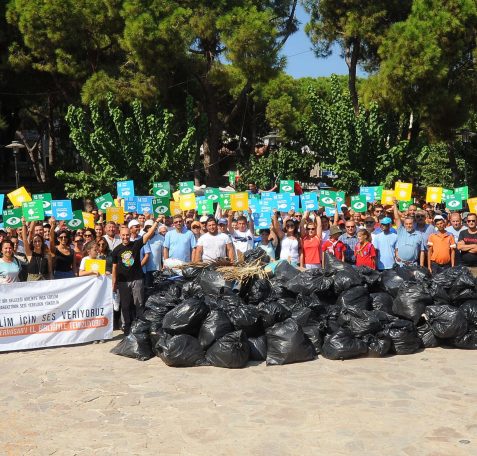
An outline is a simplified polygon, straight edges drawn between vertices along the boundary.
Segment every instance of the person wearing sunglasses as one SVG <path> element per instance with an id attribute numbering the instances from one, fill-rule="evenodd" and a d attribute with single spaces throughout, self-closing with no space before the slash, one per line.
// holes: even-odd
<path id="1" fill-rule="evenodd" d="M 307 269 L 321 269 L 321 258 L 322 254 L 321 250 L 322 236 L 322 231 L 321 218 L 317 216 L 313 222 L 309 217 L 309 213 L 307 210 L 304 214 L 300 228 L 301 240 L 300 267 Z"/>
<path id="2" fill-rule="evenodd" d="M 298 226 L 292 219 L 286 219 L 283 230 L 278 220 L 278 213 L 276 209 L 274 209 L 274 213 L 272 220 L 273 228 L 279 239 L 281 244 L 280 255 L 279 259 L 287 261 L 294 266 L 298 266 L 300 259 L 300 244 L 298 234 Z"/>
<path id="3" fill-rule="evenodd" d="M 50 250 L 53 260 L 53 273 L 54 279 L 72 278 L 77 275 L 77 265 L 74 251 L 70 246 L 70 237 L 67 231 L 60 231 L 58 238 L 59 245 L 56 245 L 55 235 L 56 221 L 52 216 L 50 222 L 51 226 L 50 231 Z M 86 238 L 86 231 L 85 233 L 85 240 Z"/>
<path id="4" fill-rule="evenodd" d="M 354 252 L 355 252 L 355 248 L 358 242 L 357 231 L 355 222 L 352 220 L 347 220 L 345 223 L 345 232 L 341 235 L 339 239 L 346 247 L 344 254 L 345 254 L 345 262 L 351 264 L 355 264 L 356 260 Z"/>
<path id="5" fill-rule="evenodd" d="M 477 277 L 477 216 L 474 212 L 467 215 L 467 229 L 459 233 L 459 236 L 457 246 L 460 252 L 460 257 L 461 263 L 469 268 L 474 277 Z"/>
<path id="6" fill-rule="evenodd" d="M 25 248 L 25 252 L 28 262 L 26 269 L 27 275 L 26 281 L 35 281 L 51 279 L 53 278 L 52 258 L 46 245 L 41 235 L 34 235 L 32 240 L 28 243 L 27 236 L 27 225 L 22 217 L 22 236 Z"/>
<path id="7" fill-rule="evenodd" d="M 453 235 L 446 231 L 446 221 L 442 215 L 435 215 L 434 221 L 437 231 L 429 236 L 428 243 L 428 269 L 433 274 L 438 273 L 450 267 L 455 267 L 455 257 L 456 243 Z"/>
<path id="8" fill-rule="evenodd" d="M 184 222 L 181 215 L 175 215 L 173 218 L 174 229 L 167 232 L 164 239 L 163 258 L 164 267 L 170 268 L 181 264 L 191 262 L 194 250 L 197 244 L 196 238 L 192 231 L 186 230 L 184 232 Z"/>

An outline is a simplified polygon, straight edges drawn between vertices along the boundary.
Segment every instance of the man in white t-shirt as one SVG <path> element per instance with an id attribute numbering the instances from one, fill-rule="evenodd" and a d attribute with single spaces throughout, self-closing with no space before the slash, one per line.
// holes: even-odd
<path id="1" fill-rule="evenodd" d="M 223 233 L 219 233 L 216 221 L 214 218 L 210 217 L 206 223 L 207 233 L 202 235 L 197 242 L 196 253 L 196 261 L 213 261 L 218 258 L 223 258 L 227 257 L 232 263 L 234 259 L 234 251 L 232 243 L 229 236 Z"/>
<path id="2" fill-rule="evenodd" d="M 252 212 L 249 208 L 249 221 L 247 227 L 247 219 L 244 215 L 237 217 L 237 224 L 235 230 L 232 226 L 232 221 L 235 213 L 230 210 L 228 223 L 229 227 L 229 233 L 232 239 L 235 250 L 237 252 L 237 256 L 239 256 L 248 250 L 253 249 L 254 242 L 254 224 L 253 219 L 251 215 Z"/>

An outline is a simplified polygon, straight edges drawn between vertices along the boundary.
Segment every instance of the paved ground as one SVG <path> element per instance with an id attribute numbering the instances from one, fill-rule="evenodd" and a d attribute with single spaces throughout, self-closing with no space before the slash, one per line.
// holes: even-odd
<path id="1" fill-rule="evenodd" d="M 320 359 L 313 362 L 275 367 L 257 365 L 241 370 L 230 370 L 208 367 L 185 369 L 168 368 L 157 358 L 144 363 L 109 354 L 116 341 L 103 344 L 75 346 L 24 352 L 0 354 L 0 454 L 6 455 L 268 455 L 477 455 L 477 352 L 457 350 L 433 349 L 410 356 L 400 356 L 383 359 L 360 359 L 343 362 Z"/>

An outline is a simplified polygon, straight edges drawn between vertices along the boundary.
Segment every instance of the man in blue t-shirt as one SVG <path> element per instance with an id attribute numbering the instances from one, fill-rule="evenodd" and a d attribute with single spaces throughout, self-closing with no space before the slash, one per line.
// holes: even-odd
<path id="1" fill-rule="evenodd" d="M 391 225 L 392 221 L 390 217 L 381 218 L 381 231 L 373 237 L 373 244 L 377 252 L 377 269 L 379 270 L 392 269 L 396 262 L 395 253 L 397 238 L 397 234 L 391 232 Z"/>
<path id="2" fill-rule="evenodd" d="M 193 258 L 192 255 L 193 251 L 196 246 L 196 240 L 194 234 L 190 231 L 183 231 L 184 222 L 181 215 L 177 215 L 173 217 L 174 230 L 168 231 L 165 237 L 163 254 L 164 266 L 168 267 L 172 267 L 178 264 L 191 262 Z"/>

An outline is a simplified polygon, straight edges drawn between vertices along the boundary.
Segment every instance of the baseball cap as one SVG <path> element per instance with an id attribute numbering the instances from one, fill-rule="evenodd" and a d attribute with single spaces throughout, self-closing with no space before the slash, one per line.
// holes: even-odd
<path id="1" fill-rule="evenodd" d="M 227 225 L 228 223 L 227 219 L 223 218 L 221 218 L 218 221 L 218 223 L 219 225 L 224 224 L 222 225 Z"/>
<path id="2" fill-rule="evenodd" d="M 191 224 L 191 228 L 196 228 L 196 227 L 200 228 L 200 222 L 196 221 L 193 221 Z"/>
<path id="3" fill-rule="evenodd" d="M 204 223 L 207 222 L 208 218 L 208 216 L 204 215 L 200 217 L 200 223 Z"/>
<path id="4" fill-rule="evenodd" d="M 385 217 L 381 219 L 380 223 L 383 224 L 388 225 L 386 224 L 391 224 L 392 222 L 391 218 L 387 217 Z"/>
<path id="5" fill-rule="evenodd" d="M 366 222 L 364 223 L 369 222 L 375 223 L 375 219 L 373 217 L 369 216 L 367 217 L 366 217 L 364 221 Z"/>
<path id="6" fill-rule="evenodd" d="M 444 217 L 441 215 L 435 215 L 433 220 L 435 221 L 440 220 L 444 220 Z"/>
<path id="7" fill-rule="evenodd" d="M 144 227 L 149 226 L 151 226 L 155 223 L 151 220 L 147 220 L 146 222 L 145 220 Z"/>
<path id="8" fill-rule="evenodd" d="M 330 236 L 332 236 L 336 234 L 342 234 L 342 232 L 337 226 L 333 225 L 332 227 L 331 225 L 330 232 Z"/>
<path id="9" fill-rule="evenodd" d="M 346 204 L 342 204 L 341 207 L 343 209 L 348 209 L 347 205 Z"/>
<path id="10" fill-rule="evenodd" d="M 140 225 L 138 221 L 135 219 L 131 220 L 128 224 L 128 228 L 130 228 L 134 226 Z"/>

